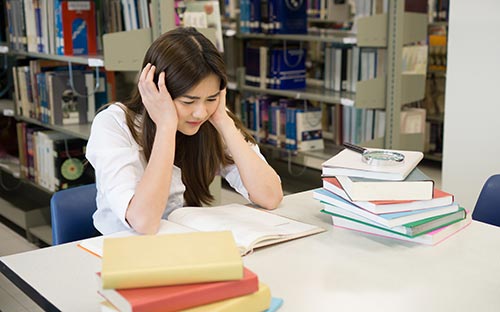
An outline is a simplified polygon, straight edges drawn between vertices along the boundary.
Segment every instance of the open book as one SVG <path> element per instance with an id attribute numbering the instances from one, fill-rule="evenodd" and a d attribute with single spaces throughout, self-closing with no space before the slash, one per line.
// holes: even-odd
<path id="1" fill-rule="evenodd" d="M 180 208 L 171 213 L 168 220 L 162 220 L 158 234 L 164 234 L 181 233 L 197 231 L 222 231 L 227 230 L 232 231 L 235 241 L 242 255 L 246 255 L 255 248 L 261 247 L 322 232 L 326 230 L 317 226 L 304 223 L 261 210 L 238 204 L 229 204 L 229 205 L 210 207 L 186 207 Z M 130 230 L 84 240 L 79 245 L 83 248 L 101 257 L 104 237 L 120 237 L 140 235 L 134 231 Z"/>

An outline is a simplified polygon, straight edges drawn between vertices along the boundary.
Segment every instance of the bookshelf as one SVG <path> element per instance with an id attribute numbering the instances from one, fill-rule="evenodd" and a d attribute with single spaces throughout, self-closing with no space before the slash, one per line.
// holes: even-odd
<path id="1" fill-rule="evenodd" d="M 356 92 L 336 91 L 324 88 L 321 83 L 307 80 L 305 89 L 295 90 L 282 90 L 251 86 L 245 83 L 245 69 L 238 69 L 238 89 L 243 93 L 258 95 L 268 95 L 279 96 L 294 99 L 301 99 L 313 101 L 328 105 L 341 105 L 348 107 L 384 110 L 386 115 L 385 132 L 385 137 L 361 142 L 360 145 L 378 148 L 418 150 L 422 151 L 424 147 L 424 133 L 400 134 L 400 117 L 402 108 L 407 104 L 422 100 L 425 95 L 426 74 L 414 74 L 402 73 L 402 51 L 404 46 L 423 41 L 427 39 L 427 14 L 405 12 L 405 0 L 389 0 L 386 13 L 362 17 L 357 20 L 357 31 L 329 31 L 328 35 L 305 34 L 297 35 L 250 33 L 238 33 L 237 38 L 243 42 L 254 39 L 262 41 L 285 41 L 316 42 L 351 45 L 355 45 L 362 48 L 381 48 L 386 50 L 385 75 L 373 79 L 357 81 L 356 86 Z M 315 169 L 321 169 L 321 162 L 331 157 L 336 151 L 341 150 L 338 146 L 332 149 L 333 143 L 329 143 L 325 149 L 320 151 L 312 151 L 315 160 L 311 160 L 311 152 L 295 151 L 291 153 L 292 161 Z M 316 19 L 308 20 L 309 24 L 327 24 L 333 21 Z M 276 154 L 276 147 L 268 147 Z M 283 155 L 287 152 L 283 148 Z"/>
<path id="2" fill-rule="evenodd" d="M 5 56 L 9 66 L 7 73 L 12 74 L 12 66 L 19 60 L 48 60 L 65 62 L 69 67 L 73 65 L 85 65 L 93 69 L 103 68 L 107 71 L 123 71 L 138 72 L 143 56 L 153 39 L 165 32 L 175 27 L 174 10 L 174 0 L 152 0 L 150 4 L 151 14 L 151 26 L 144 29 L 111 32 L 104 35 L 108 40 L 104 40 L 101 51 L 94 55 L 61 55 L 53 53 L 39 53 L 28 49 L 24 50 L 15 42 L 0 42 L 0 56 Z M 35 182 L 22 176 L 18 158 L 6 160 L 0 160 L 0 175 L 11 185 L 17 185 L 16 189 L 7 191 L 0 189 L 0 216 L 20 227 L 25 231 L 27 239 L 33 242 L 38 240 L 50 245 L 52 241 L 51 235 L 49 202 L 52 192 Z M 83 123 L 67 125 L 54 124 L 48 123 L 20 114 L 15 101 L 8 99 L 0 99 L 0 113 L 13 118 L 17 121 L 70 135 L 87 141 L 90 135 L 91 123 Z M 38 194 L 33 202 L 18 201 L 17 198 L 29 198 L 33 194 Z M 13 203 L 10 205 L 2 205 L 3 199 Z M 13 97 L 15 98 L 14 86 L 12 86 Z M 108 3 L 102 2 L 102 7 Z M 6 4 L 2 2 L 2 7 Z"/>

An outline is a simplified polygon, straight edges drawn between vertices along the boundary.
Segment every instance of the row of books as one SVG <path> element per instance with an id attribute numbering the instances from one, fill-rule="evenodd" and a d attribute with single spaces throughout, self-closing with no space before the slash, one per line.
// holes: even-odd
<path id="1" fill-rule="evenodd" d="M 303 89 L 306 85 L 306 50 L 297 44 L 270 45 L 264 42 L 256 41 L 249 41 L 246 45 L 244 53 L 245 75 L 245 80 L 246 84 L 263 88 L 278 89 Z"/>
<path id="2" fill-rule="evenodd" d="M 94 1 L 30 0 L 7 0 L 5 3 L 8 22 L 8 33 L 10 45 L 13 50 L 64 55 L 89 55 L 96 54 L 97 50 L 96 14 Z"/>
<path id="3" fill-rule="evenodd" d="M 323 212 L 331 216 L 334 226 L 397 239 L 430 245 L 434 245 L 452 235 L 469 224 L 471 219 L 469 213 L 454 200 L 454 196 L 435 187 L 433 181 L 416 167 L 423 157 L 422 152 L 404 151 L 394 151 L 405 155 L 403 164 L 392 166 L 375 166 L 367 164 L 362 161 L 362 155 L 357 152 L 345 149 L 327 161 L 323 165 L 323 188 L 313 191 L 313 197 L 323 203 Z"/>
<path id="4" fill-rule="evenodd" d="M 18 122 L 17 127 L 20 173 L 21 178 L 27 179 L 52 192 L 62 189 L 94 182 L 94 175 L 92 167 L 86 162 L 85 155 L 85 151 L 86 141 L 55 131 L 47 130 L 41 127 L 28 124 L 24 122 Z"/>
<path id="5" fill-rule="evenodd" d="M 354 46 L 331 44 L 325 48 L 324 61 L 324 88 L 339 91 L 345 91 L 356 92 L 356 85 L 358 81 L 370 80 L 379 77 L 383 77 L 385 73 L 386 61 L 386 49 L 365 48 L 361 48 Z"/>
<path id="6" fill-rule="evenodd" d="M 289 150 L 297 150 L 301 151 L 323 149 L 324 145 L 322 134 L 322 113 L 321 109 L 308 104 L 307 101 L 267 96 L 254 96 L 242 99 L 241 108 L 241 119 L 243 123 L 256 139 L 259 143 L 265 143 Z"/>
<path id="7" fill-rule="evenodd" d="M 258 0 L 242 0 L 240 3 L 240 33 L 257 33 L 280 34 L 307 34 L 307 6 L 306 1 L 290 1 L 268 0 L 264 1 Z"/>
<path id="8" fill-rule="evenodd" d="M 43 60 L 32 60 L 26 64 L 12 67 L 15 94 L 16 110 L 18 115 L 38 120 L 43 123 L 58 125 L 83 124 L 92 121 L 96 111 L 113 97 L 114 83 L 114 74 L 101 71 L 97 72 L 82 66 L 74 66 L 70 74 L 66 63 L 57 61 Z"/>

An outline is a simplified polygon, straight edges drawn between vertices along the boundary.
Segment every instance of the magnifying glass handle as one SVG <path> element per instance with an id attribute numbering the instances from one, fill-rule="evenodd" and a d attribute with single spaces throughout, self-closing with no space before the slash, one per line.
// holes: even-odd
<path id="1" fill-rule="evenodd" d="M 362 154 L 367 151 L 366 149 L 360 146 L 346 142 L 344 142 L 343 145 L 346 148 L 355 152 Z"/>

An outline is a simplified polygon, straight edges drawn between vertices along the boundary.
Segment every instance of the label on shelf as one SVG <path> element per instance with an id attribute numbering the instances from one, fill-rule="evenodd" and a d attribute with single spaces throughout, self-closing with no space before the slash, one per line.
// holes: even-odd
<path id="1" fill-rule="evenodd" d="M 349 106 L 354 106 L 354 100 L 346 98 L 341 98 L 340 102 L 341 102 L 342 105 Z"/>
<path id="2" fill-rule="evenodd" d="M 8 116 L 9 117 L 14 116 L 14 109 L 3 109 L 3 114 L 4 116 Z"/>
<path id="3" fill-rule="evenodd" d="M 7 46 L 0 46 L 0 53 L 5 54 L 9 52 L 9 47 Z"/>
<path id="4" fill-rule="evenodd" d="M 104 61 L 100 59 L 94 58 L 89 58 L 88 61 L 88 66 L 93 67 L 103 67 L 104 65 Z"/>

